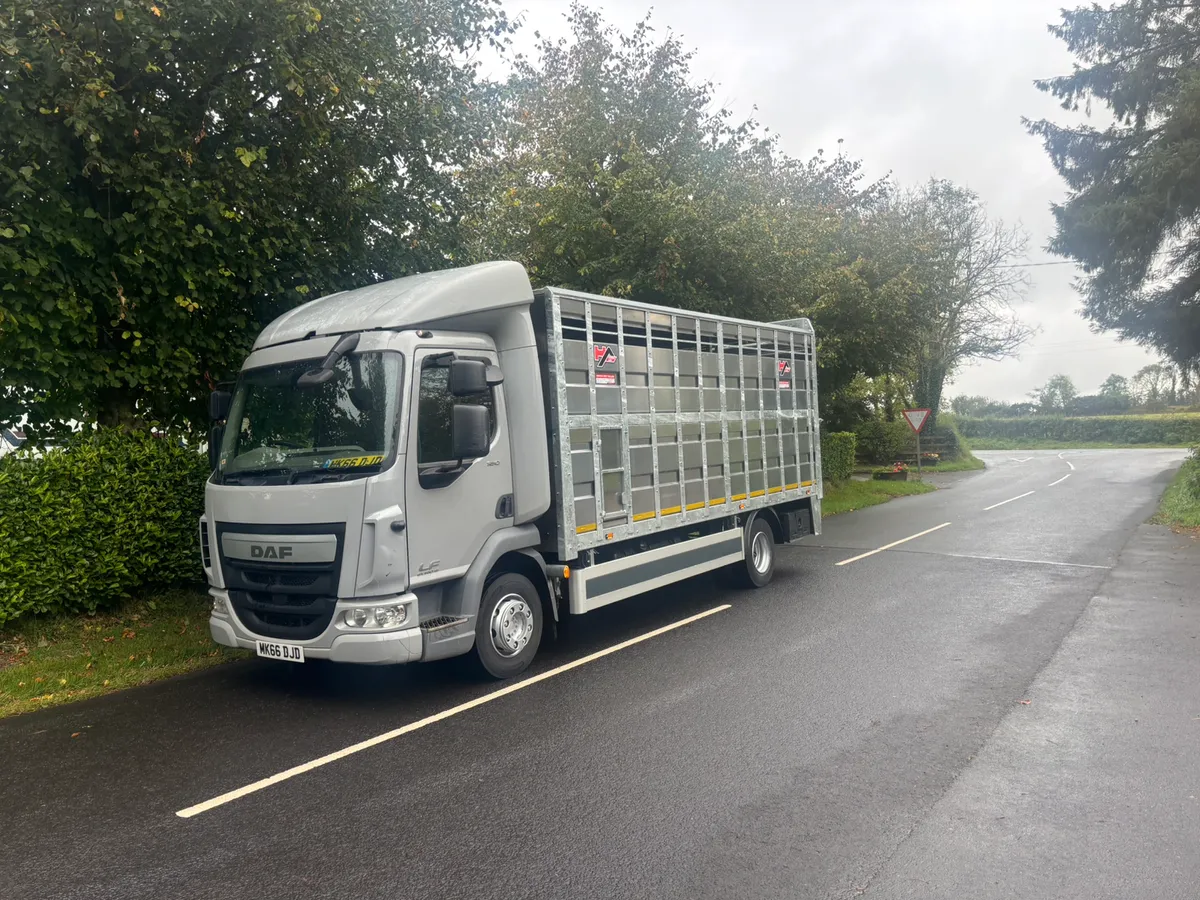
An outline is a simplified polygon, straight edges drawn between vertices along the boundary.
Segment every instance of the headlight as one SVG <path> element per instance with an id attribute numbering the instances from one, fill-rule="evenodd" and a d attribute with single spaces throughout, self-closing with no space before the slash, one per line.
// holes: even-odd
<path id="1" fill-rule="evenodd" d="M 211 611 L 213 615 L 220 617 L 229 617 L 229 609 L 226 600 L 222 597 L 214 597 Z"/>
<path id="2" fill-rule="evenodd" d="M 382 607 L 375 609 L 375 619 L 377 627 L 382 629 L 398 627 L 406 621 L 407 617 L 407 608 L 404 604 L 394 606 Z"/>
<path id="3" fill-rule="evenodd" d="M 407 621 L 409 614 L 408 604 L 401 603 L 384 606 L 346 609 L 341 615 L 341 621 L 344 626 L 352 629 L 365 631 L 386 630 L 396 628 L 402 625 Z"/>

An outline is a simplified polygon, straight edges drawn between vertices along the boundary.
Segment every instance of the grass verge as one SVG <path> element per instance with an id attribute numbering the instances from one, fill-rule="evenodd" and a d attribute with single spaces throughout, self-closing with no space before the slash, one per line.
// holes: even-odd
<path id="1" fill-rule="evenodd" d="M 887 502 L 896 497 L 916 495 L 934 491 L 935 487 L 929 483 L 914 481 L 871 481 L 851 481 L 840 484 L 827 484 L 822 502 L 822 516 L 827 517 Z"/>
<path id="2" fill-rule="evenodd" d="M 952 461 L 940 462 L 936 465 L 925 469 L 926 474 L 935 475 L 941 473 L 949 473 L 982 470 L 986 468 L 985 462 L 969 452 L 964 454 L 958 459 Z"/>
<path id="3" fill-rule="evenodd" d="M 214 645 L 208 631 L 209 597 L 198 591 L 180 590 L 150 600 L 134 601 L 116 612 L 19 621 L 0 631 L 0 718 L 99 695 L 216 665 L 246 654 Z"/>
<path id="4" fill-rule="evenodd" d="M 1163 496 L 1156 514 L 1151 520 L 1152 523 L 1170 526 L 1177 529 L 1200 530 L 1200 455 L 1193 454 L 1182 466 Z"/>
<path id="5" fill-rule="evenodd" d="M 1043 439 L 1010 439 L 973 437 L 970 442 L 973 450 L 1009 451 L 1046 449 L 1053 450 L 1076 449 L 1178 449 L 1190 446 L 1186 444 L 1172 444 L 1152 443 L 1138 444 L 1103 442 L 1056 441 Z"/>

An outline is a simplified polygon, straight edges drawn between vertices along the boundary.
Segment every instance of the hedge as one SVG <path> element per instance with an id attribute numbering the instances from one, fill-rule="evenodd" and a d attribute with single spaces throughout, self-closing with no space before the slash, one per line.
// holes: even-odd
<path id="1" fill-rule="evenodd" d="M 826 481 L 839 482 L 849 480 L 854 468 L 857 437 L 853 432 L 839 432 L 837 433 L 826 433 L 821 436 L 821 447 L 823 476 Z"/>
<path id="2" fill-rule="evenodd" d="M 965 437 L 1018 440 L 1044 440 L 1060 442 L 1107 443 L 1130 445 L 1149 444 L 1190 445 L 1200 444 L 1200 415 L 1132 415 L 1126 416 L 1076 417 L 1037 416 L 1020 418 L 957 418 L 957 425 Z"/>
<path id="3" fill-rule="evenodd" d="M 150 435 L 100 432 L 36 457 L 18 453 L 0 460 L 0 624 L 30 614 L 94 612 L 148 588 L 197 581 L 201 575 L 198 546 L 198 525 L 208 467 L 205 456 L 181 446 L 179 441 Z"/>

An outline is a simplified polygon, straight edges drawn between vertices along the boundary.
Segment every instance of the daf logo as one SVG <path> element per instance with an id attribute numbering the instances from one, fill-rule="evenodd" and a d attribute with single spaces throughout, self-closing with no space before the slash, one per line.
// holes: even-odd
<path id="1" fill-rule="evenodd" d="M 272 559 L 281 560 L 290 558 L 293 554 L 293 548 L 290 546 L 281 546 L 252 544 L 250 548 L 252 558 L 261 559 Z"/>

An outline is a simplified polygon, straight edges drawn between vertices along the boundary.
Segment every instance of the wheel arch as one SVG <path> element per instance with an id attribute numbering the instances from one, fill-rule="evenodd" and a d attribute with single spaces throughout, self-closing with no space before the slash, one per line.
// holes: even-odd
<path id="1" fill-rule="evenodd" d="M 748 518 L 744 527 L 745 534 L 748 534 L 756 519 L 761 518 L 768 524 L 771 529 L 775 543 L 779 545 L 786 542 L 785 532 L 778 514 L 773 507 L 765 507 L 757 511 Z"/>
<path id="2" fill-rule="evenodd" d="M 524 549 L 506 552 L 494 564 L 484 581 L 483 590 L 498 577 L 505 574 L 519 574 L 527 578 L 537 590 L 547 621 L 558 622 L 558 613 L 546 572 L 543 558 L 536 550 Z"/>

